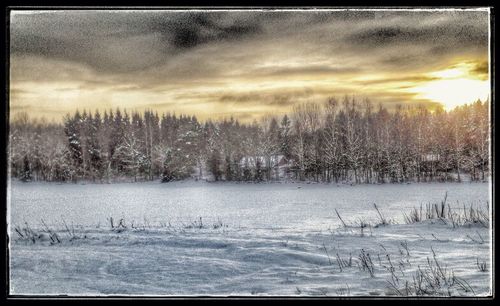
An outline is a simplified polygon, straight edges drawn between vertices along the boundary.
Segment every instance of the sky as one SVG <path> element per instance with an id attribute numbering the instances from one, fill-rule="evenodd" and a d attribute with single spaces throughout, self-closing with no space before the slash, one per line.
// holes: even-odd
<path id="1" fill-rule="evenodd" d="M 438 104 L 449 110 L 459 105 L 489 98 L 489 13 L 488 9 L 462 10 L 234 10 L 226 11 L 204 10 L 104 10 L 10 11 L 10 116 L 26 111 L 30 116 L 59 120 L 67 113 L 85 109 L 102 110 L 120 107 L 131 111 L 149 109 L 161 112 L 195 115 L 200 119 L 234 117 L 246 123 L 270 115 L 280 115 L 291 111 L 294 105 L 307 102 L 322 103 L 331 97 L 355 96 L 359 100 L 366 99 L 389 108 L 399 105 L 423 105 L 431 109 Z"/>

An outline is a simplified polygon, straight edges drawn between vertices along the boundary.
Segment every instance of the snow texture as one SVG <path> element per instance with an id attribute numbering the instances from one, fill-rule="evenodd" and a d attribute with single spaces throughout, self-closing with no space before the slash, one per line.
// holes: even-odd
<path id="1" fill-rule="evenodd" d="M 489 185 L 484 183 L 464 184 L 454 183 L 363 185 L 356 186 L 317 184 L 240 184 L 199 182 L 107 184 L 97 185 L 11 182 L 9 221 L 10 249 L 10 293 L 17 295 L 31 294 L 54 295 L 231 295 L 362 296 L 397 295 L 402 293 L 419 268 L 424 271 L 435 258 L 450 277 L 452 273 L 467 289 L 456 284 L 443 286 L 444 290 L 434 294 L 483 296 L 491 294 L 491 229 L 476 224 L 454 227 L 437 219 L 406 225 L 402 214 L 429 202 L 439 204 L 447 191 L 450 206 L 457 209 L 467 205 L 481 206 L 488 211 Z M 35 242 L 21 237 L 15 230 L 28 227 L 36 234 Z M 373 262 L 373 276 L 363 265 L 360 256 L 368 253 Z M 378 226 L 380 221 L 373 202 L 389 221 L 390 225 Z M 344 227 L 336 214 L 335 208 L 348 226 Z M 486 272 L 478 268 L 479 263 L 486 263 Z M 359 227 L 362 222 L 371 224 L 364 228 Z M 58 242 L 51 241 L 55 232 Z"/>

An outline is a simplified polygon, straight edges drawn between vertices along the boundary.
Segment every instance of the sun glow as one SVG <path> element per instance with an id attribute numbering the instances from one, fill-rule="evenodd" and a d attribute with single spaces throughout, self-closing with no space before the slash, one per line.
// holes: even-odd
<path id="1" fill-rule="evenodd" d="M 470 62 L 457 64 L 447 69 L 428 73 L 428 76 L 436 79 L 412 88 L 411 92 L 417 93 L 417 98 L 427 99 L 441 103 L 448 110 L 452 109 L 460 105 L 473 102 L 478 99 L 485 100 L 489 98 L 490 92 L 489 79 L 484 80 L 481 75 L 475 72 L 475 68 L 477 64 Z"/>
<path id="2" fill-rule="evenodd" d="M 432 76 L 442 78 L 456 78 L 462 76 L 467 72 L 462 69 L 458 68 L 451 68 L 453 69 L 448 69 L 431 73 Z"/>

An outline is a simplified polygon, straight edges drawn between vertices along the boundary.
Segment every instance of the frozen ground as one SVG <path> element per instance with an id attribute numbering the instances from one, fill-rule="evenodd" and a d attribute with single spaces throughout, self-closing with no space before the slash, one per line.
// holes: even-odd
<path id="1" fill-rule="evenodd" d="M 489 197 L 489 185 L 484 183 L 464 184 L 442 183 L 431 184 L 342 186 L 317 184 L 219 184 L 196 182 L 181 182 L 169 184 L 147 183 L 100 185 L 29 183 L 12 182 L 10 193 L 10 289 L 12 294 L 121 295 L 291 295 L 309 296 L 394 295 L 411 293 L 416 284 L 433 284 L 436 288 L 423 288 L 430 293 L 447 295 L 489 295 L 491 291 L 490 229 L 477 224 L 454 227 L 448 222 L 437 219 L 406 225 L 402 214 L 429 202 L 438 204 L 448 192 L 447 203 L 457 211 L 465 205 L 486 208 Z M 381 221 L 372 203 L 377 205 L 391 225 L 374 227 Z M 110 228 L 110 216 L 115 227 L 122 221 L 126 228 Z M 363 264 L 363 254 L 368 254 L 373 263 Z M 335 208 L 348 226 L 344 228 L 335 212 Z M 486 271 L 481 271 L 477 263 L 486 263 Z M 27 238 L 31 232 L 35 238 L 35 242 Z M 370 224 L 362 229 L 360 223 Z M 430 278 L 418 281 L 421 276 Z M 14 230 L 19 229 L 24 238 Z"/>

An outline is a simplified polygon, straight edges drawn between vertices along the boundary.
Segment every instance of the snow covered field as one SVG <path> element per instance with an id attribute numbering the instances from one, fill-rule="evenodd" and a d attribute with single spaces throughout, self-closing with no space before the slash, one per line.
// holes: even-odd
<path id="1" fill-rule="evenodd" d="M 202 182 L 97 184 L 12 183 L 10 191 L 10 294 L 91 295 L 271 295 L 325 296 L 382 295 L 489 295 L 491 291 L 490 229 L 479 223 L 464 222 L 455 226 L 447 219 L 432 219 L 406 225 L 403 213 L 410 215 L 412 208 L 429 203 L 440 203 L 447 192 L 447 207 L 458 214 L 471 206 L 488 212 L 489 183 L 458 183 L 362 185 L 357 186 L 316 184 L 218 184 Z M 389 224 L 382 226 L 374 202 Z M 347 227 L 338 218 L 335 209 L 340 214 Z"/>

